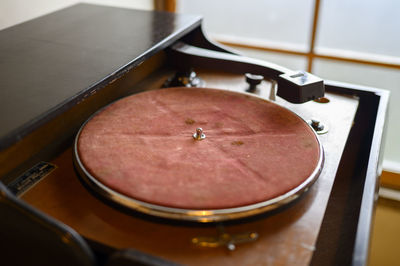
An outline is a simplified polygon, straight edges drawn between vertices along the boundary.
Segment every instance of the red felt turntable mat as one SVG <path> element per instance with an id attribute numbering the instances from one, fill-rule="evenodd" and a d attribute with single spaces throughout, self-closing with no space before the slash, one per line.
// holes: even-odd
<path id="1" fill-rule="evenodd" d="M 220 209 L 238 207 L 266 201 L 284 194 L 302 184 L 315 170 L 318 166 L 320 155 L 319 143 L 315 134 L 303 120 L 290 111 L 273 103 L 249 95 L 226 91 L 210 89 L 170 88 L 136 94 L 118 101 L 101 110 L 84 125 L 78 137 L 77 154 L 82 165 L 89 174 L 106 186 L 133 199 L 163 206 L 187 209 Z M 203 141 L 194 140 L 192 136 L 198 127 L 202 127 L 206 137 Z"/>

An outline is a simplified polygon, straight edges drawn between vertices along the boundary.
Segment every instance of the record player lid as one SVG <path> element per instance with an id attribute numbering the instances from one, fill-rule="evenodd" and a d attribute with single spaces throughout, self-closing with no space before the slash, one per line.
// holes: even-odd
<path id="1" fill-rule="evenodd" d="M 279 197 L 300 186 L 318 172 L 321 166 L 322 150 L 314 132 L 299 116 L 278 105 L 254 96 L 227 91 L 211 89 L 170 88 L 136 94 L 115 102 L 97 113 L 82 127 L 76 142 L 76 154 L 80 167 L 93 179 L 111 190 L 138 201 L 164 207 L 193 210 L 205 210 L 226 209 L 252 205 Z M 194 135 L 199 127 L 203 129 L 204 139 L 196 139 Z"/>

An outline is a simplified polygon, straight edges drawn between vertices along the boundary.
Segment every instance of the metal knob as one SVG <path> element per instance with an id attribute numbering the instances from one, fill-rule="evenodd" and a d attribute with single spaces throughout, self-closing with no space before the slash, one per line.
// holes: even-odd
<path id="1" fill-rule="evenodd" d="M 323 130 L 324 129 L 324 125 L 321 124 L 320 120 L 313 118 L 311 120 L 311 125 L 314 130 L 319 131 Z"/>
<path id="2" fill-rule="evenodd" d="M 205 85 L 205 83 L 202 79 L 197 76 L 196 72 L 194 72 L 192 68 L 187 69 L 179 71 L 172 77 L 166 80 L 162 86 L 163 88 L 170 87 L 182 87 L 180 86 L 189 87 L 201 87 Z"/>
<path id="3" fill-rule="evenodd" d="M 257 84 L 258 86 L 262 81 L 265 78 L 261 75 L 257 75 L 249 73 L 245 73 L 246 81 L 249 85 L 248 92 L 255 92 L 257 88 Z"/>
<path id="4" fill-rule="evenodd" d="M 203 129 L 201 128 L 197 128 L 195 133 L 193 134 L 193 138 L 196 140 L 202 140 L 206 138 L 205 134 L 203 133 Z"/>
<path id="5" fill-rule="evenodd" d="M 314 129 L 316 133 L 320 135 L 324 134 L 328 132 L 328 127 L 322 123 L 319 119 L 315 118 L 310 119 L 312 120 L 307 121 L 310 126 Z"/>

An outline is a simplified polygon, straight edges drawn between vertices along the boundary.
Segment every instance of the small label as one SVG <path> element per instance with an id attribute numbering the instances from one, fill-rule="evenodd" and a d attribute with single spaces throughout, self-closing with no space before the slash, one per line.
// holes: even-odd
<path id="1" fill-rule="evenodd" d="M 45 162 L 40 162 L 33 166 L 32 168 L 25 172 L 15 180 L 8 185 L 8 187 L 12 193 L 14 193 L 17 197 L 26 191 L 38 182 L 43 178 L 53 171 L 56 167 L 55 165 Z"/>

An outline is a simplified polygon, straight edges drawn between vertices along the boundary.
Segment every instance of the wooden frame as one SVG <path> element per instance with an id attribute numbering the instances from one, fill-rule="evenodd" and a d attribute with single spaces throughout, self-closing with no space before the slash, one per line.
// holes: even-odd
<path id="1" fill-rule="evenodd" d="M 159 11 L 163 11 L 174 12 L 176 11 L 176 0 L 154 0 L 154 9 Z"/>

